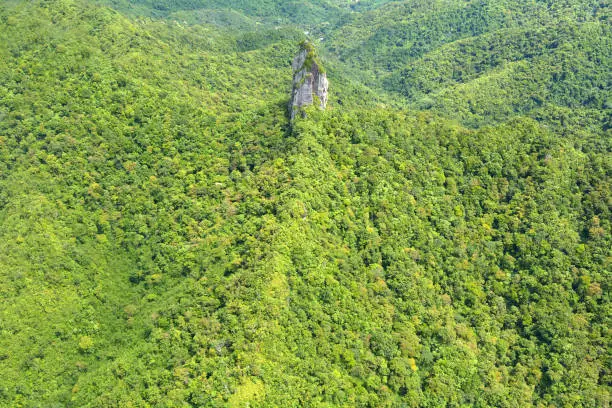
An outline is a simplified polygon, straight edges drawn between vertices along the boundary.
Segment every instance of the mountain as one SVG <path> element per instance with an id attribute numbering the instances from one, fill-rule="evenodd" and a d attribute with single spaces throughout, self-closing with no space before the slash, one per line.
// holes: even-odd
<path id="1" fill-rule="evenodd" d="M 595 1 L 581 1 L 543 2 L 490 0 L 478 2 L 454 1 L 447 0 L 432 2 L 411 1 L 392 3 L 373 11 L 354 15 L 325 40 L 328 57 L 336 60 L 362 82 L 406 101 L 409 106 L 419 109 L 431 109 L 448 117 L 457 118 L 467 125 L 477 127 L 504 121 L 516 116 L 529 116 L 541 121 L 556 120 L 546 117 L 551 110 L 562 116 L 571 109 L 571 116 L 583 116 L 588 123 L 610 126 L 610 95 L 609 68 L 611 64 L 610 11 L 606 4 Z"/>
<path id="2" fill-rule="evenodd" d="M 0 297 L 0 406 L 48 407 L 183 406 L 509 407 L 548 406 L 597 407 L 609 405 L 611 161 L 608 9 L 604 3 L 576 2 L 346 2 L 92 2 L 84 0 L 5 1 L 0 7 Z M 328 109 L 306 108 L 307 115 L 290 122 L 288 107 L 292 89 L 291 63 L 306 35 L 307 30 L 324 61 L 330 82 Z"/>

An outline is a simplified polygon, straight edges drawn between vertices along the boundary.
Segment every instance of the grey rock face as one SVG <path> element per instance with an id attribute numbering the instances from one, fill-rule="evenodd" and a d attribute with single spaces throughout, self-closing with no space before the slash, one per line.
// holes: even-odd
<path id="1" fill-rule="evenodd" d="M 328 98 L 328 88 L 329 84 L 325 73 L 317 60 L 312 45 L 304 43 L 300 51 L 293 61 L 292 66 L 294 74 L 293 83 L 292 99 L 290 108 L 291 112 L 291 119 L 293 120 L 303 107 L 317 103 L 321 109 L 325 109 Z"/>

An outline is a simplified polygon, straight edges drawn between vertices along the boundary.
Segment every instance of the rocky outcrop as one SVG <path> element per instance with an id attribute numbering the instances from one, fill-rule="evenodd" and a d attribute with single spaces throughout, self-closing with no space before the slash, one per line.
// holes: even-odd
<path id="1" fill-rule="evenodd" d="M 328 82 L 326 74 L 317 56 L 314 48 L 312 44 L 308 42 L 302 42 L 300 45 L 300 51 L 294 59 L 292 65 L 294 74 L 293 79 L 293 88 L 290 108 L 291 116 L 292 121 L 298 113 L 304 115 L 304 107 L 314 104 L 317 104 L 321 109 L 325 109 L 328 97 Z"/>

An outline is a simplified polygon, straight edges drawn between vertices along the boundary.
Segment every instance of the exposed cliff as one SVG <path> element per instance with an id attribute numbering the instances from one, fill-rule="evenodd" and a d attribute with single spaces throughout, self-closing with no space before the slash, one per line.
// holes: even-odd
<path id="1" fill-rule="evenodd" d="M 315 103 L 319 105 L 321 109 L 325 109 L 328 97 L 328 81 L 324 70 L 311 43 L 305 41 L 300 44 L 300 51 L 293 60 L 292 67 L 294 72 L 292 98 L 290 108 L 292 121 L 298 112 L 303 112 L 302 108 Z"/>

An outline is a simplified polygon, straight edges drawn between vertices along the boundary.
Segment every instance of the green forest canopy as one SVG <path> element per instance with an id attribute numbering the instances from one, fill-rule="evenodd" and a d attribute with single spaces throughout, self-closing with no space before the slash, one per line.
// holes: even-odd
<path id="1" fill-rule="evenodd" d="M 547 2 L 461 1 L 369 3 L 359 7 L 343 2 L 207 2 L 172 2 L 106 3 L 110 8 L 79 0 L 30 1 L 0 5 L 0 359 L 0 406 L 258 406 L 483 407 L 548 406 L 601 407 L 610 403 L 610 232 L 611 120 L 609 10 L 604 3 L 581 1 Z M 330 108 L 289 125 L 287 109 L 291 86 L 290 62 L 312 21 L 328 21 L 314 28 L 331 84 Z M 314 14 L 303 20 L 290 13 L 307 8 Z M 181 19 L 197 8 L 192 22 Z"/>

